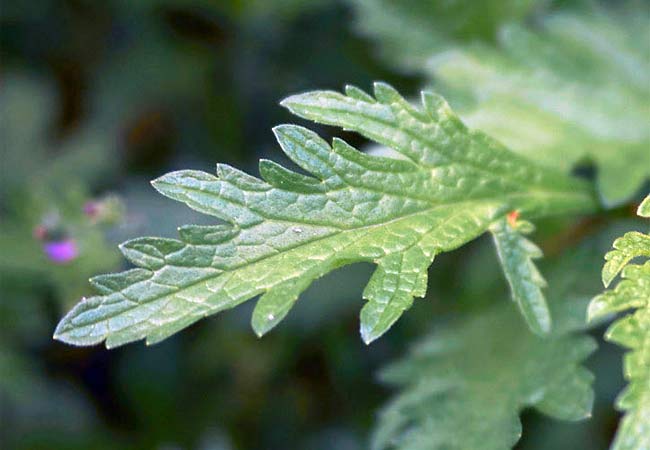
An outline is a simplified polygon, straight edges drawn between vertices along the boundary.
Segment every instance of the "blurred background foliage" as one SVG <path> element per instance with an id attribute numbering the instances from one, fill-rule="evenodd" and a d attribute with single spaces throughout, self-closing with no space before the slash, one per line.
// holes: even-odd
<path id="1" fill-rule="evenodd" d="M 367 87 L 374 80 L 383 80 L 414 96 L 430 75 L 411 70 L 436 47 L 450 41 L 493 40 L 499 22 L 524 19 L 537 10 L 572 3 L 525 0 L 480 3 L 480 7 L 467 7 L 468 2 L 405 1 L 406 8 L 390 12 L 395 3 L 382 0 L 154 0 L 132 1 L 46 0 L 31 2 L 5 0 L 0 7 L 0 137 L 1 141 L 0 256 L 0 447 L 11 449 L 342 449 L 365 449 L 379 409 L 392 391 L 378 380 L 378 370 L 405 353 L 415 339 L 470 313 L 479 314 L 496 302 L 506 303 L 507 287 L 497 268 L 489 239 L 482 238 L 453 253 L 438 257 L 430 273 L 429 292 L 385 337 L 367 348 L 359 339 L 357 317 L 363 286 L 373 268 L 361 263 L 326 276 L 309 289 L 281 327 L 259 340 L 248 327 L 252 304 L 206 320 L 152 348 L 137 344 L 111 351 L 101 348 L 75 349 L 50 340 L 56 322 L 70 306 L 91 291 L 87 277 L 125 267 L 115 244 L 138 235 L 172 236 L 181 223 L 206 223 L 206 217 L 156 194 L 147 181 L 173 168 L 211 169 L 218 160 L 254 172 L 260 156 L 286 163 L 272 138 L 271 127 L 284 122 L 300 122 L 277 105 L 284 96 L 309 89 L 340 88 L 345 82 Z M 619 420 L 611 405 L 622 384 L 619 350 L 601 341 L 602 329 L 591 331 L 601 347 L 586 363 L 597 373 L 594 418 L 577 424 L 558 423 L 531 411 L 524 414 L 524 436 L 517 449 L 605 449 Z M 550 271 L 590 235 L 604 236 L 584 264 L 572 265 L 568 285 L 592 286 L 589 295 L 598 293 L 600 260 L 617 232 L 631 228 L 632 209 L 621 207 L 604 216 L 550 220 L 539 224 L 535 239 L 549 257 L 542 268 Z M 396 35 L 378 36 L 393 44 L 379 47 L 366 36 L 389 28 Z M 426 21 L 431 16 L 447 18 L 442 28 Z M 351 144 L 363 145 L 358 136 L 343 134 Z M 375 21 L 399 21 L 386 29 Z M 315 127 L 327 138 L 332 130 Z"/>

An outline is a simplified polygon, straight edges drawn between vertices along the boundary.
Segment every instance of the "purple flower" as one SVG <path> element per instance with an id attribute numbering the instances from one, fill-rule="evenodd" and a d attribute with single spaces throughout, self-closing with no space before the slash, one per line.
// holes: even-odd
<path id="1" fill-rule="evenodd" d="M 55 263 L 62 264 L 72 261 L 78 256 L 78 250 L 75 241 L 71 239 L 65 239 L 65 240 L 49 242 L 43 245 L 43 249 L 48 258 Z"/>
<path id="2" fill-rule="evenodd" d="M 93 219 L 97 218 L 101 210 L 101 205 L 96 201 L 89 201 L 84 204 L 83 209 L 84 214 L 90 218 Z"/>

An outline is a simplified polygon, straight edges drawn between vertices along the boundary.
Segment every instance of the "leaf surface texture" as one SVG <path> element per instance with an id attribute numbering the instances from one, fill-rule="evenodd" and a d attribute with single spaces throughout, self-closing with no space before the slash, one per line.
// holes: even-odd
<path id="1" fill-rule="evenodd" d="M 515 151 L 548 166 L 568 171 L 580 164 L 593 163 L 597 169 L 598 186 L 602 201 L 608 206 L 629 201 L 650 174 L 650 25 L 650 4 L 646 2 L 622 2 L 618 5 L 551 8 L 526 2 L 463 2 L 421 2 L 420 6 L 382 0 L 352 0 L 357 7 L 359 27 L 378 41 L 384 54 L 400 68 L 426 75 L 448 98 L 468 125 L 486 132 Z M 474 34 L 463 32 L 464 27 L 477 21 L 480 17 L 484 26 L 471 28 Z M 473 16 L 483 9 L 490 9 L 492 13 Z M 463 9 L 464 13 L 445 14 L 456 9 Z"/>
<path id="2" fill-rule="evenodd" d="M 310 130 L 292 124 L 275 127 L 275 135 L 284 153 L 309 174 L 298 173 L 266 160 L 260 161 L 260 179 L 226 165 L 217 165 L 217 176 L 192 169 L 169 173 L 152 182 L 160 193 L 225 222 L 214 226 L 184 226 L 179 229 L 180 239 L 142 237 L 122 244 L 122 254 L 137 267 L 126 272 L 96 277 L 91 281 L 101 294 L 83 300 L 61 320 L 54 337 L 72 344 L 90 345 L 105 341 L 108 348 L 144 338 L 153 344 L 206 316 L 228 309 L 261 294 L 251 321 L 257 334 L 264 334 L 284 318 L 301 293 L 316 279 L 339 266 L 363 260 L 378 265 L 363 294 L 367 302 L 361 311 L 360 333 L 367 344 L 383 334 L 411 305 L 414 298 L 426 295 L 427 269 L 437 253 L 455 249 L 486 231 L 493 222 L 512 209 L 530 217 L 586 211 L 595 207 L 590 185 L 550 169 L 542 168 L 515 154 L 484 134 L 467 129 L 440 96 L 429 92 L 422 93 L 422 108 L 413 107 L 390 86 L 376 82 L 373 96 L 351 86 L 345 92 L 315 91 L 287 98 L 282 104 L 298 116 L 352 130 L 399 153 L 403 160 L 365 155 L 338 138 L 330 145 Z"/>
<path id="3" fill-rule="evenodd" d="M 605 255 L 606 263 L 602 271 L 604 286 L 608 286 L 619 273 L 622 278 L 615 287 L 604 292 L 593 299 L 589 307 L 589 318 L 593 320 L 609 314 L 632 310 L 634 311 L 613 322 L 606 333 L 604 338 L 631 350 L 624 358 L 624 376 L 631 383 L 617 399 L 617 407 L 626 412 L 612 446 L 612 450 L 636 450 L 650 448 L 650 259 L 650 235 L 637 232 L 629 232 L 614 241 L 613 250 Z M 641 216 L 650 217 L 650 212 L 646 209 L 650 201 L 649 195 L 640 206 L 638 212 Z M 629 263 L 636 257 L 643 259 L 639 264 Z"/>

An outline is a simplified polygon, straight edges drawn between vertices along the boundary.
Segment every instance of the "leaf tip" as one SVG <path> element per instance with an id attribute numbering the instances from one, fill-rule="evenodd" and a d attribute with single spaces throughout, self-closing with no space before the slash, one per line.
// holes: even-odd
<path id="1" fill-rule="evenodd" d="M 204 181 L 213 181 L 216 179 L 214 176 L 198 170 L 178 170 L 176 171 L 168 172 L 149 182 L 155 189 L 164 195 L 167 186 L 172 185 L 181 185 L 189 183 L 187 182 Z"/>
<path id="2" fill-rule="evenodd" d="M 608 313 L 607 308 L 607 303 L 602 299 L 602 295 L 599 295 L 592 300 L 589 305 L 587 311 L 587 323 L 591 322 L 607 314 Z"/>
<path id="3" fill-rule="evenodd" d="M 280 101 L 279 105 L 285 108 L 291 112 L 295 112 L 295 108 L 305 103 L 306 96 L 310 94 L 304 93 L 306 94 L 298 94 L 292 95 Z"/>
<path id="4" fill-rule="evenodd" d="M 294 126 L 287 124 L 282 124 L 272 127 L 272 131 L 277 140 L 279 140 L 289 132 Z"/>
<path id="5" fill-rule="evenodd" d="M 52 336 L 52 340 L 58 341 L 62 343 L 74 346 L 88 346 L 93 344 L 91 343 L 87 343 L 82 340 L 76 339 L 65 329 L 67 324 L 65 316 L 59 323 L 56 328 Z"/>
<path id="6" fill-rule="evenodd" d="M 262 338 L 264 335 L 268 330 L 263 324 L 262 321 L 258 320 L 254 315 L 251 320 L 251 326 L 255 335 L 259 338 Z"/>
<path id="7" fill-rule="evenodd" d="M 288 311 L 277 313 L 271 312 L 265 308 L 256 308 L 253 313 L 251 320 L 251 325 L 256 337 L 261 338 L 277 325 L 286 315 Z"/>
<path id="8" fill-rule="evenodd" d="M 379 332 L 372 327 L 363 325 L 360 326 L 360 334 L 364 344 L 369 345 L 381 336 L 384 332 Z"/>
<path id="9" fill-rule="evenodd" d="M 66 330 L 68 314 L 61 319 L 58 323 L 53 333 L 52 338 L 54 340 L 70 344 L 74 343 L 70 342 L 66 335 Z"/>
<path id="10" fill-rule="evenodd" d="M 166 174 L 150 181 L 151 186 L 157 191 L 160 193 L 164 193 L 164 189 L 162 187 L 168 180 L 167 174 Z"/>
<path id="11" fill-rule="evenodd" d="M 637 215 L 641 217 L 650 218 L 650 194 L 648 194 L 637 208 Z"/>
<path id="12" fill-rule="evenodd" d="M 397 93 L 396 89 L 394 88 L 389 84 L 383 81 L 374 81 L 372 85 L 375 92 L 378 90 L 381 91 L 388 91 Z"/>
<path id="13" fill-rule="evenodd" d="M 262 318 L 258 316 L 254 315 L 251 321 L 251 325 L 254 333 L 258 338 L 262 338 L 273 328 L 278 324 L 280 320 L 276 319 L 272 314 L 269 314 L 269 317 Z"/>
<path id="14" fill-rule="evenodd" d="M 606 270 L 602 270 L 602 282 L 605 288 L 608 288 L 611 283 L 615 277 L 616 275 L 617 274 L 613 274 Z"/>
<path id="15" fill-rule="evenodd" d="M 282 99 L 279 103 L 279 105 L 288 109 L 290 106 L 292 102 L 293 97 L 295 97 L 295 95 L 293 95 Z"/>

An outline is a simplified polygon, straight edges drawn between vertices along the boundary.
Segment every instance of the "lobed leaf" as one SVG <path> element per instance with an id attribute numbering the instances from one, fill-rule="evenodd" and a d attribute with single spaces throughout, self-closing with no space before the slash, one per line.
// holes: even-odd
<path id="1" fill-rule="evenodd" d="M 650 90 L 650 12 L 646 3 L 637 2 L 635 6 L 628 4 L 619 11 L 586 10 L 579 12 L 560 12 L 549 15 L 540 20 L 540 31 L 523 25 L 510 24 L 500 29 L 498 47 L 478 44 L 444 52 L 432 58 L 427 66 L 431 74 L 467 105 L 460 113 L 470 126 L 483 130 L 506 144 L 513 150 L 553 167 L 566 170 L 586 161 L 593 163 L 598 168 L 597 180 L 601 197 L 606 205 L 619 204 L 630 198 L 650 176 Z"/>
<path id="2" fill-rule="evenodd" d="M 331 146 L 312 131 L 290 124 L 273 129 L 282 151 L 310 175 L 299 174 L 269 161 L 260 162 L 261 179 L 220 163 L 216 176 L 195 170 L 174 171 L 152 182 L 155 188 L 164 195 L 226 222 L 212 227 L 184 226 L 179 231 L 180 239 L 140 238 L 121 245 L 121 251 L 140 269 L 93 280 L 101 295 L 82 300 L 58 325 L 54 338 L 77 345 L 90 345 L 105 341 L 109 348 L 146 337 L 148 343 L 156 343 L 196 321 L 261 295 L 253 314 L 253 329 L 261 336 L 280 321 L 311 282 L 338 267 L 363 260 L 378 265 L 363 295 L 367 302 L 361 312 L 361 333 L 365 342 L 371 342 L 388 330 L 415 298 L 425 296 L 427 269 L 438 252 L 450 251 L 479 236 L 508 211 L 515 209 L 530 217 L 593 210 L 595 202 L 588 183 L 536 165 L 512 153 L 483 133 L 468 130 L 440 96 L 427 92 L 422 94 L 422 109 L 411 105 L 387 84 L 376 83 L 373 97 L 356 88 L 347 87 L 347 95 L 329 91 L 317 91 L 290 97 L 281 103 L 299 116 L 353 130 L 402 154 L 404 161 L 364 154 L 337 138 Z"/>
<path id="3" fill-rule="evenodd" d="M 486 132 L 517 152 L 548 166 L 568 171 L 588 161 L 596 166 L 599 191 L 603 202 L 608 205 L 620 204 L 632 197 L 650 176 L 650 12 L 649 2 L 628 1 L 603 7 L 594 2 L 576 6 L 560 6 L 528 1 L 486 1 L 469 5 L 466 1 L 439 2 L 370 0 L 349 0 L 356 6 L 359 28 L 378 42 L 383 53 L 400 68 L 426 75 L 450 99 L 468 125 Z M 527 20 L 533 14 L 535 20 Z"/>
<path id="4" fill-rule="evenodd" d="M 512 448 L 522 435 L 522 428 L 518 416 L 523 408 L 532 407 L 545 414 L 563 420 L 580 420 L 590 416 L 594 395 L 592 389 L 593 375 L 580 364 L 597 346 L 590 336 L 576 332 L 584 327 L 585 301 L 573 300 L 553 303 L 558 325 L 544 338 L 528 332 L 513 310 L 505 305 L 465 320 L 449 323 L 424 339 L 403 359 L 384 370 L 381 378 L 400 389 L 381 414 L 373 438 L 373 449 L 430 450 L 463 450 L 467 449 L 504 450 Z M 582 322 L 571 320 L 576 315 L 582 315 Z"/>
<path id="5" fill-rule="evenodd" d="M 637 232 L 629 232 L 614 241 L 613 247 L 614 249 L 605 255 L 606 262 L 602 271 L 603 284 L 608 287 L 613 280 L 630 261 L 634 258 L 640 256 L 650 257 L 650 236 Z"/>
<path id="6" fill-rule="evenodd" d="M 532 260 L 542 257 L 542 251 L 534 244 L 523 236 L 504 218 L 496 223 L 490 228 L 501 264 L 510 287 L 513 298 L 532 331 L 540 335 L 544 335 L 550 332 L 551 326 L 551 316 L 541 288 L 546 287 L 546 282 Z"/>
<path id="7" fill-rule="evenodd" d="M 613 446 L 613 450 L 632 450 L 650 448 L 650 260 L 646 260 L 643 264 L 629 264 L 634 257 L 650 257 L 650 235 L 634 232 L 629 232 L 614 242 L 614 249 L 604 257 L 607 261 L 603 269 L 603 281 L 606 287 L 620 271 L 622 278 L 615 288 L 607 290 L 593 299 L 589 307 L 588 316 L 591 320 L 610 314 L 632 309 L 636 310 L 614 322 L 606 332 L 605 338 L 633 351 L 625 356 L 624 365 L 625 378 L 630 381 L 630 386 L 617 398 L 617 407 L 626 412 L 618 431 Z M 641 205 L 647 205 L 650 198 L 649 194 Z M 643 206 L 638 209 L 643 213 Z"/>

